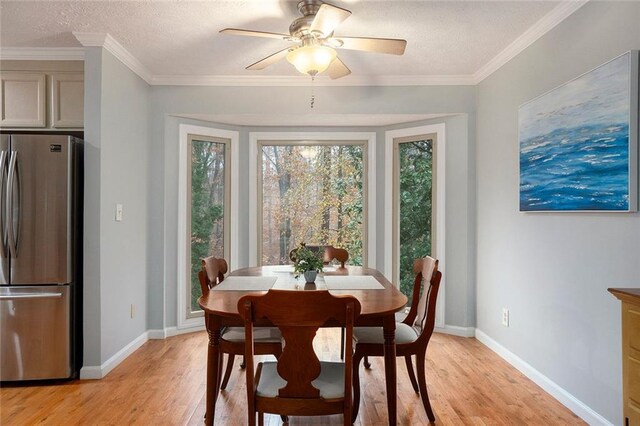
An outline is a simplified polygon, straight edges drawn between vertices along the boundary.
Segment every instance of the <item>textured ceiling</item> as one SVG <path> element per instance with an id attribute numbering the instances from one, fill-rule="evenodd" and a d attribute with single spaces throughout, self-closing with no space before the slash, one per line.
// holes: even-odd
<path id="1" fill-rule="evenodd" d="M 261 0 L 233 1 L 90 1 L 44 2 L 3 0 L 0 4 L 0 47 L 79 47 L 71 31 L 109 33 L 144 65 L 152 75 L 285 76 L 297 75 L 294 67 L 283 61 L 263 71 L 246 71 L 244 67 L 287 46 L 287 42 L 270 39 L 222 35 L 217 32 L 227 26 L 273 32 L 288 32 L 289 23 L 298 16 L 296 1 Z M 351 69 L 354 75 L 387 76 L 471 75 L 477 71 L 556 6 L 559 2 L 541 1 L 385 1 L 337 0 L 328 2 L 352 11 L 353 15 L 337 28 L 335 35 L 373 37 L 404 38 L 409 42 L 404 56 L 339 50 L 339 56 Z"/>

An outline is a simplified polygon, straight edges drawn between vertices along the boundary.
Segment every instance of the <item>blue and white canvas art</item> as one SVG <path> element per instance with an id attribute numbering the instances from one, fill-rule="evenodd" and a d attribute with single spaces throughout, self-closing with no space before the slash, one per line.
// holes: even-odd
<path id="1" fill-rule="evenodd" d="M 631 138 L 630 130 L 636 132 L 637 108 L 631 103 L 634 99 L 637 105 L 637 95 L 631 95 L 632 87 L 637 89 L 637 84 L 632 84 L 632 78 L 637 79 L 637 65 L 630 67 L 632 59 L 637 61 L 637 55 L 629 52 L 521 106 L 519 110 L 520 170 L 520 211 L 630 211 L 635 209 L 635 160 L 630 162 L 635 155 L 636 136 Z"/>

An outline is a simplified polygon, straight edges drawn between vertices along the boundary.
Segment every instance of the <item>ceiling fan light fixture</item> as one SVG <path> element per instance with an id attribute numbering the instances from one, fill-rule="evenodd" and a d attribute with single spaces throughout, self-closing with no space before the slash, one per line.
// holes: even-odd
<path id="1" fill-rule="evenodd" d="M 333 48 L 327 46 L 317 45 L 306 45 L 291 51 L 287 54 L 287 59 L 299 72 L 313 76 L 326 70 L 336 57 L 337 53 Z"/>

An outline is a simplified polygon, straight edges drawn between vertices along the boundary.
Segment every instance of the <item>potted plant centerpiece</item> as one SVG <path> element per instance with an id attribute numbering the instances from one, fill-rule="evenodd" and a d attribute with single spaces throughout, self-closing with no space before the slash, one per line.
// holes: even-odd
<path id="1" fill-rule="evenodd" d="M 317 273 L 323 271 L 323 261 L 322 254 L 314 251 L 308 248 L 302 242 L 295 253 L 294 270 L 296 279 L 302 274 L 303 274 L 307 283 L 314 283 L 317 276 Z"/>

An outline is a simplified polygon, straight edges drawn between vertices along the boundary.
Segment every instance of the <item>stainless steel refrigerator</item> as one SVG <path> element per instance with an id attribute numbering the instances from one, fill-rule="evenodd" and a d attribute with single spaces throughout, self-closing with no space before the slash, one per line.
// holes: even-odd
<path id="1" fill-rule="evenodd" d="M 2 134 L 0 142 L 0 381 L 9 381 L 70 378 L 76 374 L 80 356 L 78 323 L 81 269 L 80 256 L 83 141 L 70 136 L 52 135 L 12 135 Z"/>

